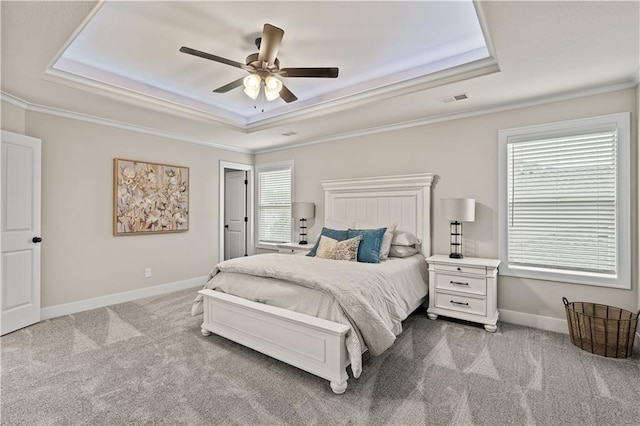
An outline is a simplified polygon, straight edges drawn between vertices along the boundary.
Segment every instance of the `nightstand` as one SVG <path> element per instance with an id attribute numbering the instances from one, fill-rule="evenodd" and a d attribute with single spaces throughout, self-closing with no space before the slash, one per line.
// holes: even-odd
<path id="1" fill-rule="evenodd" d="M 494 333 L 497 329 L 497 323 L 499 314 L 497 308 L 497 277 L 500 260 L 468 257 L 461 259 L 453 259 L 445 255 L 435 255 L 426 259 L 429 266 L 429 305 L 427 312 L 429 319 L 434 320 L 440 315 L 483 324 L 486 331 Z"/>
<path id="2" fill-rule="evenodd" d="M 295 242 L 286 243 L 278 244 L 278 249 L 279 253 L 294 254 L 306 253 L 312 249 L 315 243 L 310 243 L 303 245 L 298 244 L 300 243 Z"/>

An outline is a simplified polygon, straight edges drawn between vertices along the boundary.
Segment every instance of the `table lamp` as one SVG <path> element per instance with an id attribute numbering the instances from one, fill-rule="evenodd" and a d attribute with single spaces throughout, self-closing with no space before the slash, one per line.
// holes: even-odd
<path id="1" fill-rule="evenodd" d="M 307 239 L 307 228 L 306 223 L 307 219 L 314 219 L 315 207 L 314 203 L 310 202 L 292 202 L 292 218 L 300 220 L 300 235 L 299 244 L 303 245 L 308 244 Z"/>
<path id="2" fill-rule="evenodd" d="M 450 221 L 450 258 L 463 259 L 462 248 L 462 222 L 475 222 L 475 199 L 452 198 L 442 199 L 444 210 L 444 217 Z"/>

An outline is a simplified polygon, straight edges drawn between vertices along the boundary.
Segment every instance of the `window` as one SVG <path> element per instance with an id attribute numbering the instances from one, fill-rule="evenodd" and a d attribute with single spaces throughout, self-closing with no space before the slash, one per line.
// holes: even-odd
<path id="1" fill-rule="evenodd" d="M 500 237 L 500 256 L 503 263 L 501 270 L 502 275 L 623 288 L 630 288 L 630 113 L 623 113 L 578 120 L 499 131 Z"/>
<path id="2" fill-rule="evenodd" d="M 292 188 L 293 161 L 256 165 L 257 195 L 257 247 L 272 248 L 276 243 L 290 242 L 292 238 L 292 223 L 291 210 Z"/>

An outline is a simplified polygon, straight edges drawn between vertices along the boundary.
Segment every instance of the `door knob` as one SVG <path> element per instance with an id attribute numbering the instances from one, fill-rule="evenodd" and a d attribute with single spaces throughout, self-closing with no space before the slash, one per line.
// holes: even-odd
<path id="1" fill-rule="evenodd" d="M 228 223 L 227 225 L 226 223 L 224 226 L 225 229 L 228 229 L 229 227 Z"/>
<path id="2" fill-rule="evenodd" d="M 33 237 L 32 240 L 33 243 L 38 243 L 42 242 L 42 238 L 40 237 Z"/>

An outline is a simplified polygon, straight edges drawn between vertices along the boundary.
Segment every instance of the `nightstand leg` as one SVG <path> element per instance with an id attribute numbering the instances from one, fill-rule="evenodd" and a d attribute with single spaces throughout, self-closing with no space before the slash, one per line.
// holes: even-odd
<path id="1" fill-rule="evenodd" d="M 437 314 L 429 313 L 427 313 L 428 318 L 431 320 L 436 320 L 438 316 Z"/>
<path id="2" fill-rule="evenodd" d="M 487 324 L 483 326 L 487 332 L 493 333 L 497 331 L 497 324 L 495 325 L 489 325 Z"/>

